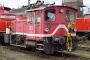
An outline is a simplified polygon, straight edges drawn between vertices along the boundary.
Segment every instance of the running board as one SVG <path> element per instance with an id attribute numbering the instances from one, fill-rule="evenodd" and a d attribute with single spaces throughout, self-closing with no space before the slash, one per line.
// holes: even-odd
<path id="1" fill-rule="evenodd" d="M 10 44 L 10 45 L 22 47 L 26 48 L 26 46 L 17 45 L 13 44 Z"/>
<path id="2" fill-rule="evenodd" d="M 35 48 L 38 50 L 44 51 L 44 49 Z"/>
<path id="3" fill-rule="evenodd" d="M 44 46 L 44 44 L 43 44 L 37 44 L 35 45 Z"/>

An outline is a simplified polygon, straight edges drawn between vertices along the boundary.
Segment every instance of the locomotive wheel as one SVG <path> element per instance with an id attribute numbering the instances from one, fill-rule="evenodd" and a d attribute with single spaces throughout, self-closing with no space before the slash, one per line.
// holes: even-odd
<path id="1" fill-rule="evenodd" d="M 52 42 L 52 39 L 50 38 L 45 38 L 43 44 L 44 44 L 43 48 L 45 53 L 48 54 L 53 54 L 55 50 L 56 51 L 57 51 L 57 47 L 56 49 L 57 45 L 56 47 Z"/>
<path id="2" fill-rule="evenodd" d="M 53 54 L 54 53 L 53 49 L 53 45 L 51 44 L 45 43 L 44 46 L 44 52 L 47 54 Z"/>

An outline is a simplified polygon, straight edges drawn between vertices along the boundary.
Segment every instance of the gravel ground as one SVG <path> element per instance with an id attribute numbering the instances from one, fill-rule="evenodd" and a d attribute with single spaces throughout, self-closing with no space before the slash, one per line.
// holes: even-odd
<path id="1" fill-rule="evenodd" d="M 51 60 L 53 59 L 43 58 L 36 56 L 28 54 L 26 54 L 24 53 L 11 50 L 5 49 L 1 46 L 0 47 L 0 57 L 1 59 L 0 60 L 4 59 L 5 60 Z M 90 57 L 90 52 L 85 51 L 81 50 L 77 50 L 73 52 L 71 52 L 71 53 L 79 55 L 82 55 Z M 81 44 L 80 46 L 83 46 L 90 47 L 90 41 L 85 44 Z M 71 60 L 72 60 L 72 59 L 71 58 Z"/>
<path id="2" fill-rule="evenodd" d="M 23 53 L 15 51 L 10 51 L 12 50 L 3 49 L 0 45 L 0 58 L 4 59 L 5 60 L 50 60 L 52 59 L 42 58 L 32 55 Z"/>

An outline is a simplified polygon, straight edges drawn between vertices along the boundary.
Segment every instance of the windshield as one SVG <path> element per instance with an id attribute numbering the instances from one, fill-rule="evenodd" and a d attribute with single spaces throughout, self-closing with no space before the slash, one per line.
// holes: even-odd
<path id="1" fill-rule="evenodd" d="M 90 18 L 90 15 L 85 15 L 84 18 Z"/>
<path id="2" fill-rule="evenodd" d="M 66 22 L 74 22 L 75 20 L 75 16 L 74 12 L 73 12 L 69 10 L 67 10 L 66 13 Z"/>
<path id="3" fill-rule="evenodd" d="M 46 10 L 45 13 L 45 20 L 48 21 L 55 21 L 55 9 L 49 9 L 51 10 Z"/>
<path id="4" fill-rule="evenodd" d="M 4 10 L 4 13 L 9 13 L 9 11 L 8 10 Z"/>

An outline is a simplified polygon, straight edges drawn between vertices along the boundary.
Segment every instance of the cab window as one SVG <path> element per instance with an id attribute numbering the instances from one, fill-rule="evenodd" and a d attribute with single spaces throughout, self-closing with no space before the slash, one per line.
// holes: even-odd
<path id="1" fill-rule="evenodd" d="M 27 12 L 27 22 L 30 23 L 34 23 L 35 21 L 35 13 L 33 12 Z"/>
<path id="2" fill-rule="evenodd" d="M 55 21 L 55 13 L 56 13 L 55 9 L 49 9 L 51 10 L 46 10 L 45 13 L 45 20 L 48 21 Z"/>
<path id="3" fill-rule="evenodd" d="M 34 23 L 35 21 L 35 13 L 33 11 L 31 14 L 31 23 Z"/>
<path id="4" fill-rule="evenodd" d="M 31 13 L 29 12 L 27 12 L 27 23 L 31 23 Z"/>
<path id="5" fill-rule="evenodd" d="M 22 20 L 23 19 L 23 15 L 20 15 L 20 19 Z"/>
<path id="6" fill-rule="evenodd" d="M 83 18 L 90 18 L 90 15 L 87 15 Z"/>
<path id="7" fill-rule="evenodd" d="M 69 10 L 67 10 L 66 13 L 66 22 L 74 22 L 75 20 L 75 13 Z"/>
<path id="8" fill-rule="evenodd" d="M 36 15 L 36 24 L 39 25 L 40 25 L 41 17 L 40 19 L 41 13 L 42 12 L 37 12 Z"/>
<path id="9" fill-rule="evenodd" d="M 8 10 L 4 10 L 4 13 L 9 13 L 9 11 Z"/>

